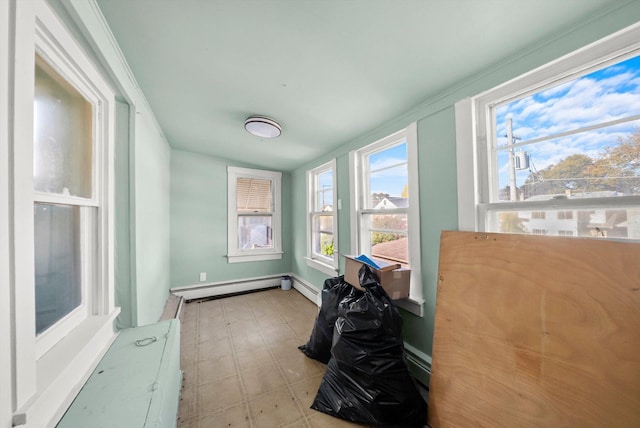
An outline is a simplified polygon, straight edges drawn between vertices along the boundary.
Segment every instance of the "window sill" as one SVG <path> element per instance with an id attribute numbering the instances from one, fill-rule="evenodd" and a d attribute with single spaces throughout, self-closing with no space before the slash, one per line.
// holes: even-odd
<path id="1" fill-rule="evenodd" d="M 256 254 L 227 254 L 228 263 L 235 263 L 250 262 L 259 261 L 278 260 L 282 259 L 283 252 L 280 251 L 276 252 Z"/>
<path id="2" fill-rule="evenodd" d="M 30 426 L 47 426 L 52 422 L 56 422 L 62 416 L 115 338 L 113 323 L 120 311 L 118 307 L 106 315 L 89 317 L 37 361 L 37 391 L 33 400 L 19 412 L 27 414 Z"/>
<path id="3" fill-rule="evenodd" d="M 394 304 L 398 307 L 407 311 L 419 317 L 423 317 L 424 299 L 415 299 L 410 297 L 405 299 L 394 300 Z"/>
<path id="4" fill-rule="evenodd" d="M 307 257 L 305 257 L 308 266 L 328 275 L 334 277 L 338 275 L 338 269 L 332 266 L 314 259 Z"/>

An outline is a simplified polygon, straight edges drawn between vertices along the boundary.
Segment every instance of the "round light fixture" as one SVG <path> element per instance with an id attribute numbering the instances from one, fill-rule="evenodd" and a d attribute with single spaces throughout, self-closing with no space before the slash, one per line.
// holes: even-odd
<path id="1" fill-rule="evenodd" d="M 257 116 L 253 116 L 246 119 L 244 126 L 247 131 L 253 135 L 263 138 L 273 138 L 277 137 L 281 135 L 281 126 L 275 121 L 271 119 L 265 117 Z"/>

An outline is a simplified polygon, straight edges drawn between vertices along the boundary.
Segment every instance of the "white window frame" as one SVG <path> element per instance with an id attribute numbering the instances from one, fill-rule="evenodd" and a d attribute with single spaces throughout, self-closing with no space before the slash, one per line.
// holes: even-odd
<path id="1" fill-rule="evenodd" d="M 337 194 L 337 181 L 336 160 L 334 159 L 329 162 L 307 171 L 307 229 L 307 255 L 306 259 L 307 265 L 328 275 L 336 276 L 339 268 L 338 230 L 337 207 L 338 209 Z M 332 170 L 332 202 L 333 211 L 331 212 L 333 228 L 334 253 L 332 257 L 321 256 L 316 254 L 313 249 L 314 235 L 313 224 L 313 218 L 321 213 L 316 210 L 316 199 L 318 191 L 323 190 L 318 188 L 318 176 Z"/>
<path id="2" fill-rule="evenodd" d="M 11 134 L 8 102 L 10 89 L 9 55 L 3 54 L 0 58 L 0 303 L 1 307 L 0 314 L 0 380 L 3 384 L 0 394 L 0 421 L 6 424 L 11 418 L 13 412 L 12 405 L 13 386 L 11 385 L 13 374 L 12 362 L 13 358 L 11 337 L 13 333 L 11 310 L 11 289 L 10 260 L 11 248 L 9 235 L 11 231 L 10 224 L 11 212 L 10 185 L 12 177 L 9 171 L 10 163 L 9 141 Z M 0 51 L 9 53 L 11 44 L 11 35 L 9 30 L 11 26 L 10 11 L 10 1 L 0 2 Z"/>
<path id="3" fill-rule="evenodd" d="M 282 247 L 281 206 L 281 172 L 263 170 L 228 166 L 227 170 L 228 186 L 228 240 L 227 238 L 228 250 L 227 255 L 228 263 L 249 262 L 256 261 L 277 260 L 282 258 Z M 272 184 L 273 210 L 271 213 L 272 221 L 272 236 L 273 248 L 265 249 L 241 249 L 238 245 L 238 215 L 236 201 L 236 183 L 238 178 L 251 178 L 265 180 L 270 180 Z"/>
<path id="4" fill-rule="evenodd" d="M 14 275 L 11 279 L 13 294 L 12 309 L 12 347 L 13 361 L 11 387 L 14 414 L 25 414 L 30 426 L 53 426 L 65 411 L 115 337 L 113 323 L 120 310 L 115 308 L 113 239 L 114 227 L 113 193 L 114 149 L 114 115 L 115 95 L 91 60 L 44 0 L 37 0 L 30 2 L 15 2 L 15 58 L 12 84 L 15 100 L 8 113 L 14 132 L 12 138 L 13 156 L 10 160 L 12 179 L 12 203 L 13 217 L 10 256 Z M 90 244 L 97 249 L 88 256 L 94 268 L 83 270 L 90 276 L 86 278 L 87 296 L 84 308 L 69 315 L 37 338 L 35 330 L 34 201 L 43 201 L 68 203 L 67 199 L 52 195 L 36 194 L 33 189 L 33 135 L 35 56 L 36 52 L 94 105 L 94 117 L 100 118 L 94 123 L 95 165 L 95 203 L 100 209 L 94 224 L 97 242 Z"/>
<path id="5" fill-rule="evenodd" d="M 405 128 L 360 149 L 349 152 L 350 182 L 350 190 L 354 206 L 351 212 L 351 254 L 357 255 L 361 253 L 362 246 L 361 237 L 365 235 L 361 219 L 365 211 L 366 204 L 364 198 L 368 197 L 368 185 L 365 181 L 366 167 L 364 163 L 364 157 L 372 153 L 384 150 L 404 140 L 407 144 L 408 180 L 408 186 L 410 190 L 409 205 L 407 209 L 409 262 L 411 270 L 410 289 L 409 298 L 396 300 L 396 305 L 418 316 L 423 316 L 423 308 L 424 304 L 421 272 L 420 229 L 419 177 L 417 123 L 413 122 Z"/>
<path id="6" fill-rule="evenodd" d="M 547 201 L 498 202 L 496 192 L 493 185 L 497 179 L 496 165 L 491 155 L 496 133 L 494 128 L 493 107 L 511 99 L 539 92 L 546 87 L 575 79 L 590 72 L 595 68 L 602 68 L 640 54 L 640 24 L 635 24 L 627 28 L 490 90 L 471 98 L 461 100 L 455 105 L 457 160 L 458 194 L 458 221 L 460 230 L 493 232 L 497 230 L 497 225 L 491 223 L 490 214 L 493 210 L 506 211 L 570 210 L 581 209 L 628 208 L 640 206 L 640 196 L 627 196 L 611 198 L 559 199 Z"/>
<path id="7" fill-rule="evenodd" d="M 98 237 L 92 230 L 97 230 L 99 214 L 94 216 L 90 208 L 96 208 L 101 212 L 104 199 L 101 186 L 104 166 L 102 162 L 104 155 L 100 150 L 104 145 L 104 134 L 102 130 L 104 123 L 100 95 L 93 90 L 89 84 L 81 79 L 74 67 L 70 64 L 45 40 L 38 34 L 36 38 L 36 50 L 38 55 L 62 77 L 76 89 L 93 106 L 92 139 L 92 184 L 91 197 L 87 198 L 33 191 L 33 203 L 55 204 L 70 207 L 80 207 L 80 255 L 81 289 L 82 299 L 80 305 L 49 328 L 36 337 L 36 350 L 38 358 L 42 356 L 72 330 L 77 327 L 93 313 L 92 303 L 95 299 L 91 289 L 99 268 L 98 258 L 99 254 L 97 243 Z"/>

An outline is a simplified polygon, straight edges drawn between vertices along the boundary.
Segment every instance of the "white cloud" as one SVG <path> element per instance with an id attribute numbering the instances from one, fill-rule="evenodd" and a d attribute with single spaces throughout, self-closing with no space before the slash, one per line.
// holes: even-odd
<path id="1" fill-rule="evenodd" d="M 388 158 L 383 158 L 371 163 L 370 166 L 370 171 L 376 171 L 371 175 L 375 174 L 375 177 L 407 177 L 407 173 L 408 169 L 406 159 L 398 158 L 386 157 Z"/>
<path id="2" fill-rule="evenodd" d="M 510 116 L 513 120 L 514 134 L 524 140 L 553 135 L 640 114 L 640 70 L 637 59 L 632 66 L 624 65 L 613 66 L 588 76 L 567 82 L 503 106 L 496 110 L 498 143 L 498 147 L 506 145 L 506 117 Z M 537 170 L 541 170 L 574 154 L 583 154 L 595 159 L 602 154 L 604 147 L 617 144 L 619 140 L 640 129 L 640 120 L 613 126 L 519 147 L 519 149 L 528 151 Z M 508 183 L 508 172 L 507 157 L 503 150 L 499 156 L 499 179 L 502 186 Z M 529 173 L 525 171 L 518 173 L 518 180 Z"/>

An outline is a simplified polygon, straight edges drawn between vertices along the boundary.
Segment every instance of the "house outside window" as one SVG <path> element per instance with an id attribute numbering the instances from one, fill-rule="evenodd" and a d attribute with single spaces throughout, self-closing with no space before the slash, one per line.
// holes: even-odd
<path id="1" fill-rule="evenodd" d="M 472 99 L 464 100 L 456 105 L 458 143 L 459 209 L 460 228 L 495 232 L 556 235 L 584 237 L 605 237 L 623 239 L 640 239 L 640 45 L 637 41 L 640 30 L 636 28 L 623 31 L 604 41 L 595 44 Z M 474 135 L 472 121 L 475 116 L 478 133 Z M 475 166 L 466 159 L 465 155 L 477 159 Z M 478 173 L 474 176 L 469 175 L 469 166 Z"/>
<path id="2" fill-rule="evenodd" d="M 337 205 L 336 178 L 336 159 L 311 170 L 307 171 L 307 208 L 308 212 L 307 223 L 308 236 L 307 241 L 307 264 L 329 275 L 335 276 L 338 268 L 338 227 L 336 211 Z"/>
<path id="3" fill-rule="evenodd" d="M 277 172 L 235 167 L 228 167 L 228 263 L 281 259 L 282 255 L 281 246 L 281 210 L 280 205 L 281 173 Z"/>
<path id="4" fill-rule="evenodd" d="M 417 154 L 417 128 L 415 122 L 407 128 L 353 152 L 350 155 L 352 195 L 355 195 L 355 208 L 352 212 L 352 254 L 364 254 L 411 269 L 410 299 L 421 307 L 422 291 L 420 276 L 419 221 L 419 200 Z M 410 310 L 416 313 L 415 308 Z"/>

